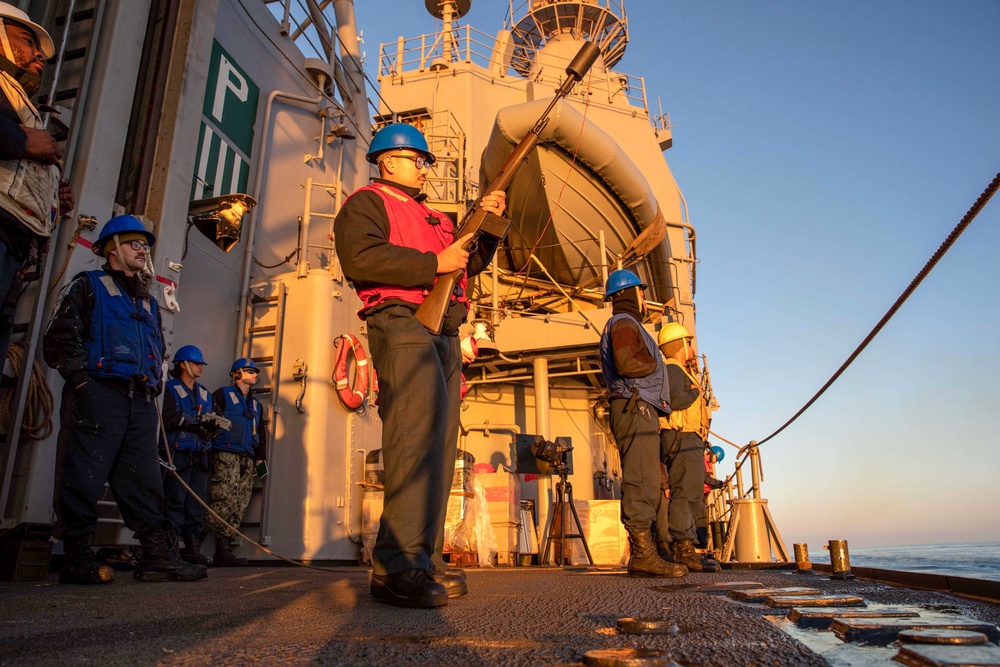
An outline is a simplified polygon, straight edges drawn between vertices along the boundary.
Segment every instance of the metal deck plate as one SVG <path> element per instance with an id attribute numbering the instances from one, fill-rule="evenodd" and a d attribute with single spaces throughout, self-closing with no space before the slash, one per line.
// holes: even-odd
<path id="1" fill-rule="evenodd" d="M 897 639 L 901 631 L 919 629 L 937 629 L 964 630 L 983 633 L 992 641 L 996 641 L 1000 636 L 1000 631 L 994 626 L 986 623 L 964 620 L 947 621 L 897 618 L 875 619 L 855 618 L 837 618 L 832 621 L 830 628 L 841 640 L 848 642 L 863 642 L 871 644 L 888 644 Z"/>
<path id="2" fill-rule="evenodd" d="M 833 594 L 808 597 L 790 596 L 772 596 L 764 599 L 764 604 L 769 607 L 865 607 L 864 599 L 857 596 L 842 594 Z"/>
<path id="3" fill-rule="evenodd" d="M 899 640 L 905 643 L 951 645 L 969 645 L 986 643 L 988 639 L 986 635 L 980 632 L 961 630 L 938 629 L 904 630 L 899 633 Z"/>
<path id="4" fill-rule="evenodd" d="M 740 601 L 758 601 L 768 597 L 776 596 L 812 596 L 821 595 L 822 591 L 817 589 L 805 587 L 784 587 L 782 588 L 762 588 L 738 590 L 734 590 L 728 594 L 730 598 Z"/>
<path id="5" fill-rule="evenodd" d="M 969 646 L 914 645 L 903 645 L 894 660 L 909 667 L 1000 667 L 1000 647 L 990 644 Z"/>
<path id="6" fill-rule="evenodd" d="M 824 629 L 829 627 L 834 618 L 915 618 L 919 616 L 918 612 L 905 610 L 878 609 L 842 607 L 814 608 L 807 608 L 793 607 L 788 614 L 788 619 L 795 623 L 798 627 Z"/>
<path id="7" fill-rule="evenodd" d="M 583 656 L 583 664 L 589 667 L 680 667 L 677 663 L 672 660 L 669 654 L 663 651 L 641 648 L 618 648 L 614 649 L 597 649 L 586 652 Z"/>
<path id="8" fill-rule="evenodd" d="M 657 618 L 645 618 L 627 617 L 618 619 L 617 625 L 618 631 L 627 634 L 677 634 L 679 631 L 677 624 L 673 621 L 669 619 Z"/>

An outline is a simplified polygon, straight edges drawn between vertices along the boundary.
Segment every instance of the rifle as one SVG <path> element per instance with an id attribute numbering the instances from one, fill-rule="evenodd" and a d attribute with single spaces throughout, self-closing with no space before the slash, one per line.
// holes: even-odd
<path id="1" fill-rule="evenodd" d="M 510 184 L 517 169 L 538 143 L 540 134 L 548 122 L 550 113 L 558 100 L 566 96 L 575 84 L 583 78 L 600 54 L 600 49 L 591 42 L 585 42 L 565 71 L 568 76 L 534 126 L 519 143 L 490 183 L 482 192 L 487 193 L 506 189 Z M 417 309 L 416 316 L 429 332 L 436 335 L 442 331 L 443 321 L 455 289 L 464 273 L 463 268 L 452 272 L 439 275 L 422 304 Z M 482 195 L 474 203 L 455 234 L 456 239 L 471 233 L 473 237 L 462 246 L 466 251 L 474 252 L 482 236 L 486 236 L 498 243 L 505 237 L 511 220 L 481 209 Z"/>

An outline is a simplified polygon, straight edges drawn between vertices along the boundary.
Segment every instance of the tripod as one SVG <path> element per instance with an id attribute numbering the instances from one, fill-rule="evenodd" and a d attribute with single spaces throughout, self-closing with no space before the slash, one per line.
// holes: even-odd
<path id="1" fill-rule="evenodd" d="M 560 541 L 560 551 L 559 566 L 565 566 L 567 561 L 566 540 L 571 539 L 579 539 L 583 544 L 590 566 L 594 564 L 573 499 L 572 486 L 568 479 L 567 468 L 564 451 L 557 465 L 559 481 L 556 486 L 558 498 L 553 508 L 552 519 L 546 539 L 542 557 L 539 564 L 546 564 L 549 550 L 556 533 L 555 517 L 559 516 L 559 524 L 558 537 Z M 573 517 L 577 533 L 566 533 L 566 510 L 567 503 Z"/>

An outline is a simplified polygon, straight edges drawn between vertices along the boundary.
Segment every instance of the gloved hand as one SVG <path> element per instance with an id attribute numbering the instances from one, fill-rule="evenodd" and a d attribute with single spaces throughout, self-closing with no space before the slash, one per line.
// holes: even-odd
<path id="1" fill-rule="evenodd" d="M 195 434 L 202 440 L 207 442 L 211 442 L 214 438 L 210 431 L 205 427 L 201 425 L 198 425 L 191 428 L 191 431 Z"/>
<path id="2" fill-rule="evenodd" d="M 211 430 L 215 430 L 216 434 L 222 430 L 231 430 L 232 426 L 232 422 L 228 419 L 210 412 L 201 415 L 199 419 L 201 424 Z"/>

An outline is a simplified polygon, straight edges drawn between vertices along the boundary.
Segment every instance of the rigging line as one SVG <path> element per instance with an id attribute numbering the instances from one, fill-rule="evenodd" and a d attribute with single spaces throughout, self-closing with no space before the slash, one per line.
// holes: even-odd
<path id="1" fill-rule="evenodd" d="M 792 423 L 812 405 L 840 376 L 860 354 L 888 322 L 965 230 L 1000 187 L 1000 172 L 995 177 L 921 270 L 869 334 L 834 374 L 808 402 L 784 424 L 770 435 L 755 444 L 759 446 L 772 439 Z"/>
<path id="2" fill-rule="evenodd" d="M 721 436 L 713 431 L 709 430 L 709 434 L 725 443 L 737 448 L 741 446 Z"/>
<path id="3" fill-rule="evenodd" d="M 243 0 L 237 0 L 247 16 L 258 30 L 275 48 L 293 68 L 296 73 L 304 79 L 324 97 L 335 105 L 340 111 L 344 112 L 345 119 L 358 131 L 360 135 L 357 139 L 364 141 L 363 133 L 357 123 L 352 119 L 350 114 L 342 107 L 339 101 L 327 94 L 308 76 L 300 70 L 300 66 L 291 60 L 271 37 L 269 33 L 259 24 L 246 6 Z M 370 106 L 372 102 L 366 97 L 366 100 Z"/>
<path id="4" fill-rule="evenodd" d="M 237 528 L 233 526 L 224 519 L 193 489 L 188 484 L 177 470 L 173 460 L 172 448 L 167 439 L 160 402 L 154 401 L 158 419 L 157 429 L 161 440 L 159 455 L 165 454 L 166 461 L 158 456 L 158 464 L 175 477 L 175 478 L 197 503 L 201 505 L 210 515 L 220 523 L 230 529 L 238 536 L 261 551 L 292 565 L 304 568 L 328 572 L 337 572 L 337 570 L 308 564 L 304 562 L 292 559 L 275 552 L 251 539 Z"/>
<path id="5" fill-rule="evenodd" d="M 296 248 L 291 252 L 281 261 L 275 264 L 271 265 L 266 265 L 262 263 L 255 257 L 253 257 L 253 260 L 256 265 L 264 269 L 273 269 L 283 265 L 289 262 L 295 255 L 299 253 L 300 248 Z"/>
<path id="6" fill-rule="evenodd" d="M 367 82 L 375 92 L 379 99 L 394 116 L 396 113 L 381 95 L 379 90 L 365 71 L 363 65 L 350 51 L 340 38 L 336 30 L 331 30 L 331 34 L 341 46 L 360 71 Z M 371 99 L 366 96 L 366 100 L 375 112 L 378 113 L 378 107 L 372 103 Z M 301 30 L 301 24 L 296 20 L 297 25 Z M 301 0 L 298 1 L 301 7 Z"/>

